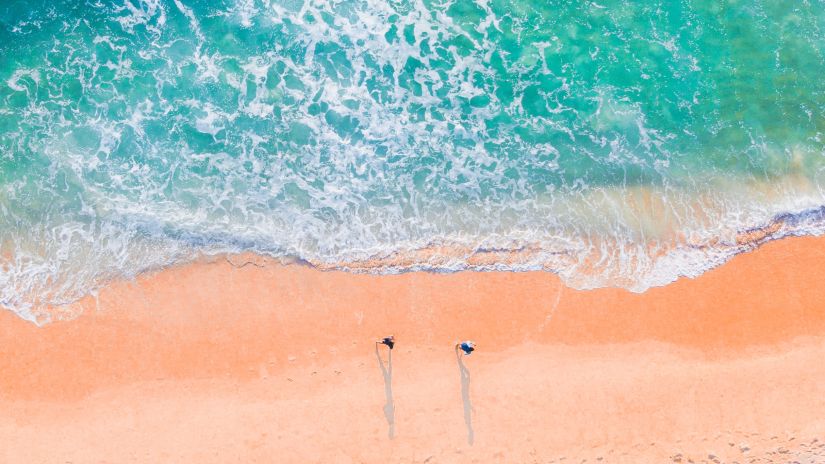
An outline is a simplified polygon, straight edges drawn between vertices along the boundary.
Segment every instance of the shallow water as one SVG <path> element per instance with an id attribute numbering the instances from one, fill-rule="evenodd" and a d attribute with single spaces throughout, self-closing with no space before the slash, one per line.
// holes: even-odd
<path id="1" fill-rule="evenodd" d="M 0 303 L 28 319 L 49 320 L 43 306 L 71 302 L 111 280 L 212 254 L 248 251 L 302 259 L 315 265 L 370 272 L 539 269 L 555 272 L 575 288 L 618 286 L 638 291 L 702 272 L 766 239 L 823 232 L 823 137 L 825 6 L 816 2 L 720 2 L 711 0 L 662 2 L 402 1 L 221 0 L 31 1 L 6 0 L 0 12 Z"/>

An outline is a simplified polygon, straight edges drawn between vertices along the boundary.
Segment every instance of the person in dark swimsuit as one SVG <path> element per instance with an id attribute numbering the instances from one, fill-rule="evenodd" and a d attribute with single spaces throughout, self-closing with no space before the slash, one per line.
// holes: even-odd
<path id="1" fill-rule="evenodd" d="M 395 342 L 394 335 L 390 335 L 389 337 L 384 337 L 381 341 L 377 341 L 376 344 L 383 344 L 388 346 L 390 350 L 392 350 L 394 346 Z"/>
<path id="2" fill-rule="evenodd" d="M 455 349 L 457 350 L 461 349 L 464 353 L 466 355 L 470 355 L 475 349 L 475 343 L 469 340 L 456 344 Z"/>

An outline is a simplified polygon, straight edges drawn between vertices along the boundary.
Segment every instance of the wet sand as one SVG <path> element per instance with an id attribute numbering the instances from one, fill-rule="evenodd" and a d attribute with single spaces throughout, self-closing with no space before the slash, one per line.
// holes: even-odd
<path id="1" fill-rule="evenodd" d="M 794 238 L 770 243 L 699 277 L 637 294 L 615 289 L 571 290 L 549 273 L 414 273 L 392 276 L 353 275 L 238 256 L 164 270 L 130 282 L 117 282 L 68 310 L 84 309 L 79 318 L 38 328 L 3 311 L 0 322 L 0 463 L 160 462 L 557 462 L 825 462 L 825 289 L 821 262 L 825 262 L 825 238 Z M 452 347 L 460 339 L 474 339 L 480 346 L 473 356 L 458 358 Z M 377 351 L 373 340 L 392 333 L 399 339 L 390 365 L 385 346 Z"/>

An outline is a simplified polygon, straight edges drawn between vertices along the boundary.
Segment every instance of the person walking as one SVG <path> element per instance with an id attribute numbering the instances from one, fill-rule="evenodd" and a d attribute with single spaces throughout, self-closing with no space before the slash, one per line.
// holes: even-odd
<path id="1" fill-rule="evenodd" d="M 468 340 L 463 342 L 456 344 L 455 348 L 457 352 L 459 349 L 464 352 L 464 356 L 469 355 L 475 350 L 476 343 L 472 341 Z"/>
<path id="2" fill-rule="evenodd" d="M 388 337 L 386 337 L 379 341 L 376 341 L 376 344 L 380 344 L 387 345 L 391 351 L 393 348 L 395 343 L 395 339 L 393 334 Z"/>

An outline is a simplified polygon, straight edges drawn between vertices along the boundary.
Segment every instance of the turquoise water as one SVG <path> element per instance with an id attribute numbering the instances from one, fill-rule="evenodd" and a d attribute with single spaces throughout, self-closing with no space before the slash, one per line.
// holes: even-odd
<path id="1" fill-rule="evenodd" d="M 817 2 L 758 1 L 580 2 L 511 0 L 399 1 L 221 0 L 5 1 L 0 6 L 0 303 L 28 319 L 49 320 L 43 306 L 72 302 L 109 281 L 202 256 L 245 251 L 300 259 L 320 267 L 370 271 L 490 269 L 553 271 L 577 289 L 614 285 L 637 291 L 700 273 L 753 246 L 736 238 L 741 232 L 777 224 L 763 240 L 789 235 L 822 233 L 825 103 L 825 6 Z"/>

